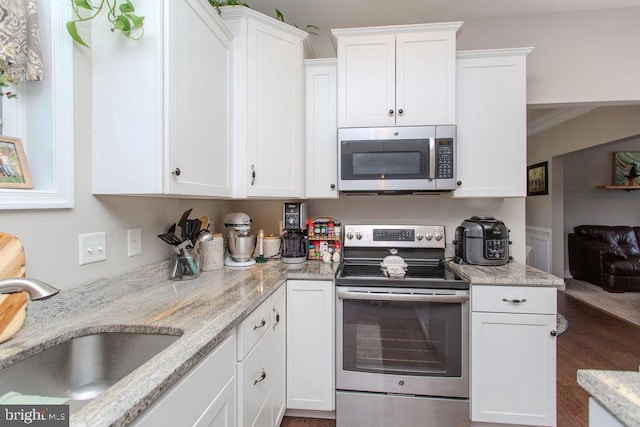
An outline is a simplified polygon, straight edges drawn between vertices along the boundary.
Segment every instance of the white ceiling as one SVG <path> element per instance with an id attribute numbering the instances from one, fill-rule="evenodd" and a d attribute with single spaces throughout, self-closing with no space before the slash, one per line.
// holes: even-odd
<path id="1" fill-rule="evenodd" d="M 473 18 L 576 11 L 634 7 L 640 7 L 640 0 L 399 0 L 393 1 L 367 0 L 246 0 L 252 8 L 274 17 L 276 7 L 283 13 L 287 22 L 295 22 L 300 28 L 310 23 L 323 29 L 430 22 L 461 21 Z"/>

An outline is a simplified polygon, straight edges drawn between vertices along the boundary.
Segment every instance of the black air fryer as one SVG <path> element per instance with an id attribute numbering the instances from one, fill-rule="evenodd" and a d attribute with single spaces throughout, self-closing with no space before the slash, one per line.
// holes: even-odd
<path id="1" fill-rule="evenodd" d="M 457 262 L 464 262 L 468 264 L 487 266 L 497 266 L 506 264 L 509 260 L 509 231 L 503 222 L 490 216 L 473 216 L 465 221 L 455 230 L 455 254 Z"/>

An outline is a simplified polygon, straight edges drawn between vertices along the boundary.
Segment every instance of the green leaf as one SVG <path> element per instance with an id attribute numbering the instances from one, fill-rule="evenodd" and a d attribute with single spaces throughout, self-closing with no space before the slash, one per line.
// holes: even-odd
<path id="1" fill-rule="evenodd" d="M 77 7 L 89 10 L 92 10 L 93 8 L 88 2 L 87 0 L 72 0 L 73 2 Z"/>
<path id="2" fill-rule="evenodd" d="M 122 4 L 120 4 L 119 9 L 123 14 L 130 13 L 135 11 L 135 9 L 131 2 L 129 1 L 126 2 Z"/>
<path id="3" fill-rule="evenodd" d="M 76 22 L 74 21 L 70 21 L 66 23 L 66 27 L 67 31 L 74 41 L 86 47 L 89 47 L 80 36 L 77 30 Z"/>
<path id="4" fill-rule="evenodd" d="M 277 17 L 281 22 L 285 22 L 284 19 L 284 17 L 281 11 L 276 8 L 276 13 Z"/>
<path id="5" fill-rule="evenodd" d="M 130 22 L 129 21 L 126 17 L 122 16 L 118 16 L 115 21 L 114 24 L 114 28 L 117 30 L 121 31 L 126 34 L 126 33 L 130 32 L 131 28 Z"/>
<path id="6" fill-rule="evenodd" d="M 132 29 L 139 28 L 143 26 L 144 20 L 144 16 L 139 16 L 132 14 L 126 14 L 126 16 L 132 23 Z"/>

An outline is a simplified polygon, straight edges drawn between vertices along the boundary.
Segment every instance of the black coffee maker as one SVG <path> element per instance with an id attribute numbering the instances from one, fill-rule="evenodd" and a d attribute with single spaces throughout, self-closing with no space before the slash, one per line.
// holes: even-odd
<path id="1" fill-rule="evenodd" d="M 293 264 L 305 262 L 307 258 L 309 249 L 309 244 L 306 227 L 307 216 L 306 203 L 302 202 L 300 203 L 285 203 L 283 209 L 283 223 L 284 229 L 281 235 L 281 261 L 288 264 Z"/>

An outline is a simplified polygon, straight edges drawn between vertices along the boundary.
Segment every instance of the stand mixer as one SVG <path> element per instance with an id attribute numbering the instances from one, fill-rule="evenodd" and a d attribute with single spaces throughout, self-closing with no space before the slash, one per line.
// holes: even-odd
<path id="1" fill-rule="evenodd" d="M 246 267 L 254 265 L 257 262 L 251 258 L 256 246 L 256 235 L 249 235 L 251 219 L 247 214 L 241 212 L 237 213 L 229 213 L 224 216 L 224 224 L 227 229 L 227 249 L 224 262 L 225 266 L 238 267 Z"/>

